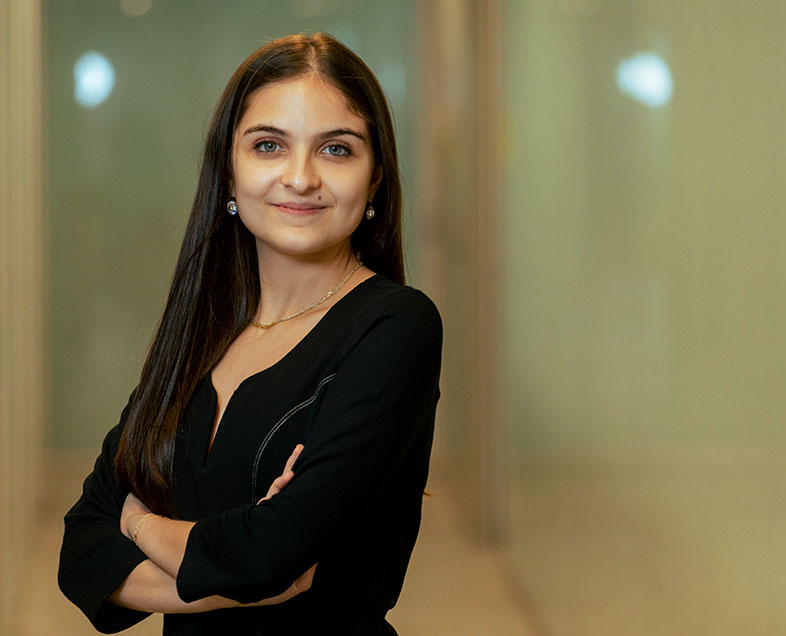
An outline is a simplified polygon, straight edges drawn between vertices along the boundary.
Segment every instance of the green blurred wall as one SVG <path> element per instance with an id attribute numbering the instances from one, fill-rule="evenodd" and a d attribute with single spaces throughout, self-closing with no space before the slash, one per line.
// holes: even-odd
<path id="1" fill-rule="evenodd" d="M 772 1 L 584 0 L 505 1 L 505 204 L 503 214 L 506 263 L 503 369 L 508 450 L 508 555 L 531 615 L 553 636 L 693 636 L 697 634 L 775 636 L 786 632 L 786 516 L 783 505 L 786 494 L 786 250 L 782 249 L 786 231 L 786 86 L 784 82 L 786 5 Z M 619 94 L 615 79 L 617 62 L 639 51 L 657 52 L 670 66 L 675 82 L 672 102 L 655 110 Z"/>
<path id="2" fill-rule="evenodd" d="M 324 30 L 338 37 L 362 56 L 378 76 L 391 102 L 399 136 L 405 198 L 411 191 L 413 49 L 414 4 L 408 0 L 297 0 L 190 0 L 182 2 L 153 1 L 151 10 L 136 19 L 122 13 L 119 2 L 92 0 L 46 0 L 44 6 L 46 120 L 45 139 L 48 167 L 47 203 L 50 221 L 51 323 L 53 422 L 49 437 L 55 448 L 96 447 L 106 430 L 113 426 L 134 384 L 165 297 L 194 190 L 202 136 L 220 92 L 236 67 L 255 49 L 269 39 L 294 32 Z M 83 109 L 73 99 L 73 65 L 77 58 L 90 49 L 100 52 L 114 64 L 117 85 L 107 101 L 94 109 Z M 410 228 L 407 205 L 405 228 Z"/>
<path id="3" fill-rule="evenodd" d="M 780 79 L 786 50 L 784 5 L 772 2 L 600 2 L 565 0 L 508 2 L 507 149 L 506 230 L 508 330 L 512 354 L 508 358 L 508 391 L 515 443 L 527 449 L 625 447 L 651 443 L 762 444 L 785 441 L 786 384 L 785 289 L 786 255 L 781 242 L 786 233 L 786 151 L 786 89 Z M 658 53 L 671 67 L 675 86 L 672 103 L 654 110 L 619 94 L 614 80 L 617 62 L 643 49 Z"/>

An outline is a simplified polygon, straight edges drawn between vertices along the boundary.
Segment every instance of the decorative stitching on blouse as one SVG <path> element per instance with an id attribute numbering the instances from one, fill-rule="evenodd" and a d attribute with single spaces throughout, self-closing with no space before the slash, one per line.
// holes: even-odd
<path id="1" fill-rule="evenodd" d="M 262 455 L 271 438 L 283 424 L 295 414 L 315 401 L 323 387 L 335 378 L 336 373 L 332 373 L 321 380 L 312 396 L 292 408 L 273 426 L 264 439 L 258 450 L 253 464 L 251 489 L 252 491 L 252 503 L 256 504 L 258 500 L 256 496 L 256 486 L 259 463 Z"/>

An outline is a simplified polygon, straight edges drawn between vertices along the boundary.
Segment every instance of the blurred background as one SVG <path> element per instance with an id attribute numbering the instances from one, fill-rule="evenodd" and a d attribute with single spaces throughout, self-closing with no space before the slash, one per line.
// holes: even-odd
<path id="1" fill-rule="evenodd" d="M 234 68 L 268 39 L 293 32 L 327 30 L 358 52 L 379 77 L 394 110 L 401 155 L 410 282 L 435 298 L 445 323 L 443 394 L 423 529 L 398 607 L 389 616 L 401 635 L 478 634 L 549 636 L 786 635 L 786 249 L 786 87 L 786 4 L 770 0 L 283 0 L 0 0 L 0 634 L 92 634 L 89 624 L 56 590 L 55 575 L 63 515 L 76 498 L 106 430 L 114 425 L 132 387 L 163 304 L 193 194 L 202 137 L 214 105 Z M 154 618 L 130 631 L 141 634 L 161 633 Z"/>

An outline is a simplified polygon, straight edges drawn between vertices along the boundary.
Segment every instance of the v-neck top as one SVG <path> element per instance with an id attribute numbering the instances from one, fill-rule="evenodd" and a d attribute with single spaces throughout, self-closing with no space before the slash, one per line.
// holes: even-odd
<path id="1" fill-rule="evenodd" d="M 437 404 L 442 335 L 441 321 L 434 305 L 423 293 L 378 274 L 360 283 L 332 306 L 306 336 L 277 363 L 245 379 L 230 397 L 211 447 L 210 440 L 218 400 L 209 372 L 199 383 L 179 423 L 174 460 L 174 496 L 179 518 L 194 521 L 177 579 L 178 594 L 186 602 L 217 594 L 245 604 L 279 594 L 312 565 L 318 563 L 311 589 L 279 605 L 164 616 L 164 635 L 225 633 L 271 636 L 305 634 L 396 634 L 384 616 L 398 598 L 419 527 Z M 127 406 L 118 425 L 108 433 L 93 473 L 85 481 L 82 496 L 65 517 L 65 531 L 58 578 L 61 588 L 101 632 L 121 631 L 148 615 L 113 605 L 106 600 L 145 555 L 120 532 L 118 521 L 126 493 L 114 474 L 112 462 L 128 412 Z M 293 469 L 296 477 L 279 493 L 258 505 L 298 442 L 305 446 Z"/>

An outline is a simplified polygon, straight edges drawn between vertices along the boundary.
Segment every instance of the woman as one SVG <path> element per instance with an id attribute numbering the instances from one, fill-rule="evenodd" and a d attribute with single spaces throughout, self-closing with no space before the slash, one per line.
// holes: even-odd
<path id="1" fill-rule="evenodd" d="M 400 222 L 401 195 L 392 122 L 384 96 L 373 74 L 357 56 L 326 34 L 278 39 L 252 54 L 234 74 L 220 100 L 208 132 L 197 191 L 165 310 L 136 388 L 85 484 L 82 497 L 66 515 L 59 574 L 61 589 L 103 633 L 123 630 L 153 612 L 165 612 L 164 634 L 396 634 L 384 617 L 397 600 L 418 529 L 433 432 L 441 349 L 441 323 L 435 307 L 423 294 L 404 285 Z"/>

